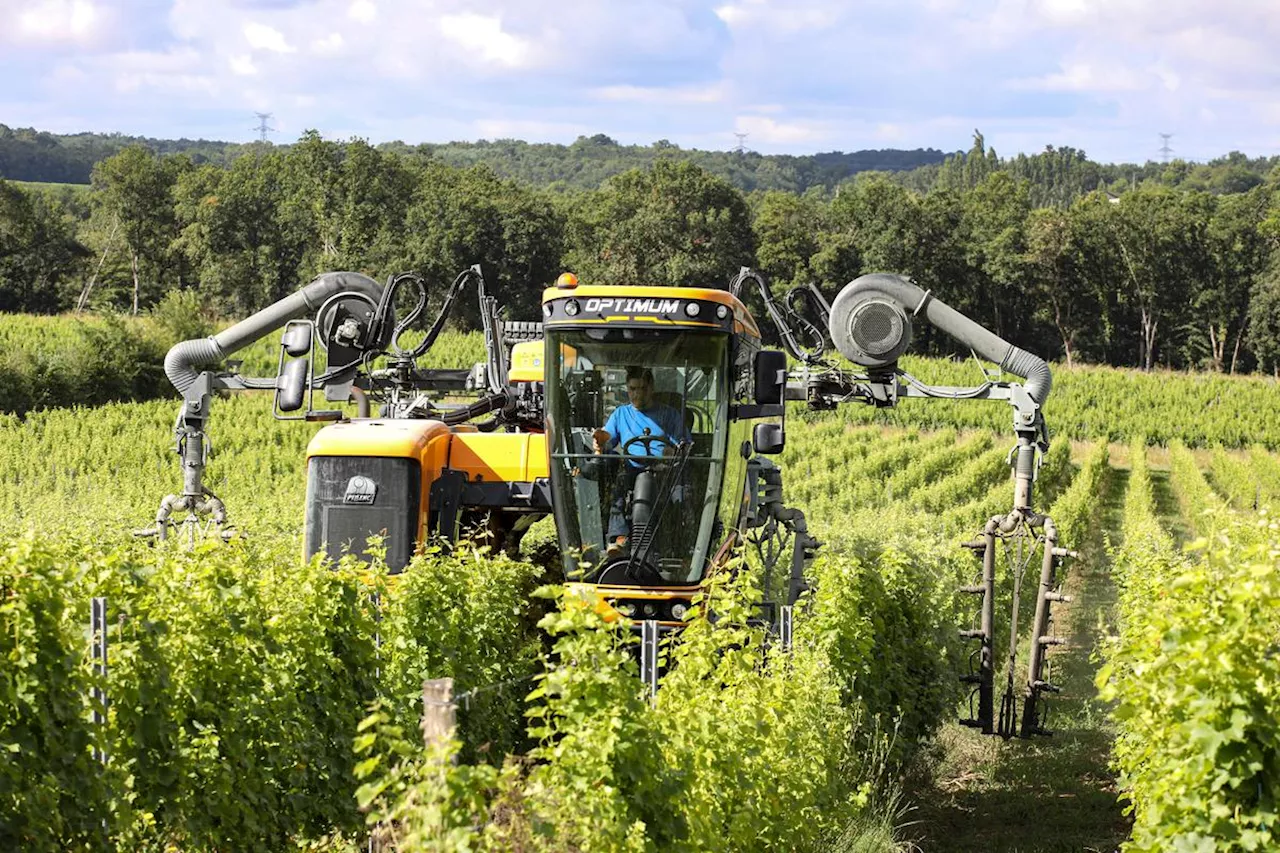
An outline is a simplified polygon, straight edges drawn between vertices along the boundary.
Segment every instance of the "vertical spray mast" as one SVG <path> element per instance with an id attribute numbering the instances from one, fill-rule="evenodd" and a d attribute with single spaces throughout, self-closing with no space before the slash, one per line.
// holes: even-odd
<path id="1" fill-rule="evenodd" d="M 1045 733 L 1043 694 L 1058 691 L 1045 677 L 1047 648 L 1062 641 L 1051 635 L 1051 604 L 1069 599 L 1059 591 L 1056 568 L 1070 552 L 1058 545 L 1053 522 L 1034 508 L 1034 485 L 1040 460 L 1048 448 L 1048 435 L 1042 410 L 1052 388 L 1052 376 L 1045 360 L 1008 342 L 933 296 L 904 276 L 884 273 L 864 275 L 847 284 L 829 307 L 815 288 L 792 290 L 778 304 L 761 276 L 744 268 L 733 283 L 734 292 L 746 281 L 755 280 L 767 311 L 784 343 L 801 365 L 791 374 L 786 396 L 823 411 L 852 401 L 887 408 L 908 397 L 954 400 L 1005 400 L 1010 406 L 1016 443 L 1010 453 L 1013 488 L 1010 510 L 988 520 L 979 538 L 965 545 L 980 557 L 982 569 L 976 581 L 959 592 L 981 597 L 978 612 L 962 637 L 980 644 L 971 657 L 973 670 L 961 679 L 974 686 L 975 709 L 966 724 L 1007 737 Z M 912 342 L 914 322 L 922 320 L 950 336 L 979 358 L 998 365 L 1000 371 L 985 372 L 982 383 L 971 386 L 933 386 L 912 376 L 897 364 Z M 1038 553 L 1041 572 L 1020 725 L 1018 719 L 1016 678 L 1021 584 Z M 997 715 L 995 699 L 996 578 L 1002 570 L 1012 579 L 1013 592 L 1008 623 L 1009 648 L 1004 691 Z M 825 320 L 836 349 L 856 367 L 852 371 L 835 366 L 824 354 L 822 337 L 796 307 L 798 301 Z M 1006 372 L 1024 380 L 1019 383 L 999 378 Z M 801 347 L 800 338 L 814 339 L 814 346 Z"/>
<path id="2" fill-rule="evenodd" d="M 180 457 L 183 475 L 183 491 L 163 497 L 152 528 L 137 533 L 164 539 L 175 524 L 171 516 L 176 512 L 187 512 L 182 524 L 194 537 L 197 527 L 211 526 L 226 535 L 227 514 L 224 504 L 202 481 L 209 450 L 206 427 L 215 390 L 275 390 L 278 380 L 245 378 L 217 367 L 227 357 L 295 319 L 316 311 L 336 297 L 349 295 L 368 305 L 370 318 L 384 288 L 369 277 L 353 272 L 325 273 L 300 290 L 215 335 L 181 342 L 169 349 L 164 362 L 165 373 L 183 399 L 175 424 L 175 448 Z M 363 322 L 352 316 L 352 333 L 359 345 L 367 347 L 372 330 L 367 316 Z"/>

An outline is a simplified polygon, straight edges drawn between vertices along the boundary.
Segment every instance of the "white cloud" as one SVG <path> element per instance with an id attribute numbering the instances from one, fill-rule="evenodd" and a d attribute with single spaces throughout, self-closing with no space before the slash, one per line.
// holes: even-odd
<path id="1" fill-rule="evenodd" d="M 771 2 L 767 0 L 743 0 L 737 3 L 729 3 L 714 8 L 714 14 L 732 30 L 751 28 L 765 29 L 783 33 L 793 33 L 833 26 L 847 11 L 841 3 L 789 2 Z"/>
<path id="2" fill-rule="evenodd" d="M 1138 158 L 1155 154 L 1155 129 L 1173 132 L 1179 153 L 1209 156 L 1232 148 L 1275 154 L 1280 76 L 1280 0 L 1133 0 L 689 0 L 647 0 L 641 14 L 631 0 L 307 0 L 300 2 L 205 0 L 0 0 L 0 74 L 4 74 L 7 123 L 38 118 L 48 127 L 189 132 L 196 127 L 237 140 L 250 137 L 245 110 L 276 111 L 280 128 L 316 127 L 328 135 L 361 134 L 374 139 L 438 140 L 504 136 L 563 141 L 594 132 L 637 143 L 665 137 L 682 146 L 733 147 L 733 128 L 749 134 L 748 145 L 770 153 L 885 146 L 967 148 L 975 126 L 1005 155 L 1046 144 L 1083 146 L 1092 156 Z"/>
<path id="3" fill-rule="evenodd" d="M 245 54 L 231 56 L 228 60 L 228 66 L 234 74 L 242 76 L 249 76 L 256 75 L 258 71 L 250 56 Z"/>
<path id="4" fill-rule="evenodd" d="M 1047 22 L 1061 26 L 1073 26 L 1082 24 L 1096 17 L 1102 4 L 1088 0 L 1040 0 L 1032 6 Z"/>
<path id="5" fill-rule="evenodd" d="M 322 55 L 331 55 L 339 53 L 342 49 L 345 43 L 341 34 L 337 32 L 333 32 L 322 38 L 314 39 L 311 43 L 311 48 L 312 52 Z"/>
<path id="6" fill-rule="evenodd" d="M 476 54 L 485 62 L 513 68 L 524 66 L 533 58 L 534 53 L 531 45 L 527 40 L 503 31 L 501 17 L 466 13 L 445 16 L 439 19 L 440 32 L 447 38 L 468 51 Z"/>
<path id="7" fill-rule="evenodd" d="M 759 143 L 789 145 L 804 143 L 816 143 L 825 139 L 828 133 L 814 125 L 798 122 L 784 123 L 765 116 L 743 115 L 735 119 L 735 132 L 748 134 L 748 144 Z"/>
<path id="8" fill-rule="evenodd" d="M 243 27 L 243 35 L 251 48 L 278 53 L 291 53 L 296 50 L 286 39 L 283 33 L 273 27 L 256 22 L 246 22 Z"/>
<path id="9" fill-rule="evenodd" d="M 703 86 L 653 87 L 625 85 L 600 87 L 591 91 L 594 96 L 605 101 L 654 105 L 680 105 L 721 103 L 726 99 L 727 87 L 723 81 Z"/>
<path id="10" fill-rule="evenodd" d="M 378 15 L 377 7 L 369 0 L 355 0 L 348 8 L 347 13 L 349 17 L 358 22 L 367 24 L 372 22 L 377 19 Z"/>
<path id="11" fill-rule="evenodd" d="M 876 125 L 875 130 L 875 136 L 879 139 L 888 142 L 899 142 L 906 138 L 903 128 L 897 124 L 886 122 L 881 122 Z"/>
<path id="12" fill-rule="evenodd" d="M 1140 72 L 1117 64 L 1106 66 L 1089 62 L 1071 62 L 1058 72 L 1040 77 L 1013 81 L 1009 85 L 1010 89 L 1081 93 L 1102 93 L 1137 92 L 1149 89 L 1154 81 L 1154 75 Z"/>
<path id="13" fill-rule="evenodd" d="M 17 13 L 15 30 L 19 36 L 46 41 L 82 42 L 92 37 L 101 21 L 100 10 L 89 0 L 40 0 Z"/>

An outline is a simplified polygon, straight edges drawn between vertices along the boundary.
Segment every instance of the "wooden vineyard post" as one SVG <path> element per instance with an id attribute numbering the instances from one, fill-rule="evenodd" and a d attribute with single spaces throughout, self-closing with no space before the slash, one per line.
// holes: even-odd
<path id="1" fill-rule="evenodd" d="M 423 684 L 423 712 L 421 725 L 425 744 L 428 749 L 446 744 L 453 736 L 456 723 L 456 717 L 452 694 L 453 678 L 448 678 L 426 680 Z"/>

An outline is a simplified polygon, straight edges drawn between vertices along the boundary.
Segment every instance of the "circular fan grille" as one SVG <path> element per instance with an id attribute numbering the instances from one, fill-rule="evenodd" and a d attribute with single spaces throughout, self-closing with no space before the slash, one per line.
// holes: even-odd
<path id="1" fill-rule="evenodd" d="M 884 302 L 870 301 L 856 309 L 851 324 L 851 335 L 855 343 L 867 354 L 878 357 L 886 355 L 894 350 L 901 342 L 904 330 L 901 314 L 892 306 Z"/>

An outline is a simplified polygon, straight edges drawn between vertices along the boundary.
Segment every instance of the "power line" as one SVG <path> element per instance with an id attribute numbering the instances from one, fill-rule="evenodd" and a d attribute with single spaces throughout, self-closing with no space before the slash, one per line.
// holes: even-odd
<path id="1" fill-rule="evenodd" d="M 268 120 L 273 118 L 273 114 L 269 113 L 255 112 L 255 116 L 259 119 L 259 124 L 253 129 L 259 131 L 259 138 L 261 142 L 266 142 L 268 132 L 274 132 L 276 129 L 268 125 Z"/>
<path id="2" fill-rule="evenodd" d="M 1162 138 L 1162 144 L 1159 150 L 1162 157 L 1162 162 L 1168 163 L 1169 157 L 1173 150 L 1169 144 L 1169 140 L 1173 137 L 1173 133 L 1162 133 L 1157 134 Z"/>

